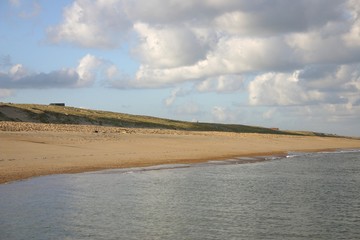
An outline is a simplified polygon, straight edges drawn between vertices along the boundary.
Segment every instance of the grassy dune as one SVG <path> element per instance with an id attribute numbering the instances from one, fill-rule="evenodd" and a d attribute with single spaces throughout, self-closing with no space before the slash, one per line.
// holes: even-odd
<path id="1" fill-rule="evenodd" d="M 30 122 L 39 123 L 72 124 L 110 126 L 137 128 L 150 128 L 171 129 L 193 131 L 216 131 L 227 132 L 250 133 L 288 134 L 295 135 L 317 135 L 326 136 L 326 134 L 315 133 L 311 132 L 295 132 L 281 131 L 268 128 L 235 124 L 225 124 L 179 121 L 147 116 L 143 116 L 112 112 L 69 107 L 47 105 L 0 103 L 0 121 Z"/>

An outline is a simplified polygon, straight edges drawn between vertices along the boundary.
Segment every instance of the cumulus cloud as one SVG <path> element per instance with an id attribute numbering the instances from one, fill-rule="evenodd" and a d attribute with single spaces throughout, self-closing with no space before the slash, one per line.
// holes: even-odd
<path id="1" fill-rule="evenodd" d="M 295 1 L 281 0 L 271 1 L 225 0 L 221 1 L 213 0 L 168 0 L 115 0 L 105 1 L 76 0 L 63 11 L 63 19 L 58 25 L 48 28 L 48 40 L 56 43 L 65 42 L 88 48 L 101 48 L 116 49 L 123 44 L 130 46 L 133 57 L 140 63 L 137 71 L 131 76 L 122 73 L 119 66 L 107 66 L 105 73 L 109 86 L 120 88 L 154 88 L 173 87 L 173 91 L 165 101 L 165 105 L 172 106 L 181 93 L 184 85 L 192 85 L 194 91 L 203 92 L 234 93 L 242 90 L 248 92 L 248 103 L 253 106 L 281 106 L 304 107 L 324 106 L 323 113 L 331 114 L 330 107 L 353 114 L 358 114 L 360 86 L 359 73 L 360 65 L 360 4 L 358 0 L 301 0 Z M 212 110 L 215 120 L 224 121 L 232 119 L 230 112 L 226 108 L 217 107 Z M 91 84 L 96 74 L 85 69 L 88 75 L 81 74 L 81 67 L 73 69 L 76 74 L 83 76 L 85 80 L 77 83 L 81 85 Z M 99 67 L 97 62 L 89 58 L 83 60 L 95 68 Z M 263 114 L 267 119 L 274 114 L 270 111 Z M 20 77 L 22 68 L 18 66 L 15 72 Z M 8 78 L 11 73 L 5 73 Z"/>
<path id="2" fill-rule="evenodd" d="M 196 85 L 196 89 L 200 92 L 211 92 L 226 93 L 235 92 L 244 88 L 243 80 L 242 76 L 236 75 L 222 75 L 218 77 L 212 77 L 205 80 L 201 82 Z"/>
<path id="3" fill-rule="evenodd" d="M 175 67 L 187 65 L 191 65 L 195 63 L 204 56 L 205 53 L 203 47 L 191 30 L 183 27 L 152 27 L 147 24 L 141 23 L 135 23 L 134 28 L 140 36 L 140 45 L 136 50 L 137 54 L 139 55 L 143 62 L 157 68 Z"/>
<path id="4" fill-rule="evenodd" d="M 96 72 L 101 64 L 102 64 L 102 61 L 94 56 L 88 54 L 81 59 L 78 66 L 77 65 L 76 71 L 78 78 L 76 82 L 76 86 L 80 87 L 84 86 L 93 85 L 91 84 L 95 81 L 96 75 L 95 77 Z"/>
<path id="5" fill-rule="evenodd" d="M 306 31 L 308 29 L 323 25 L 328 21 L 337 20 L 340 14 L 338 9 L 343 2 L 336 0 L 329 1 L 323 0 L 314 2 L 304 1 L 298 1 L 294 2 L 283 0 L 285 1 L 276 1 L 276 3 L 269 1 L 241 1 L 235 10 L 225 12 L 214 19 L 215 25 L 218 29 L 226 31 L 231 34 L 249 35 L 256 36 L 273 36 L 281 33 L 298 32 Z"/>
<path id="6" fill-rule="evenodd" d="M 117 0 L 104 1 L 100 0 L 93 1 L 89 0 L 78 0 L 64 10 L 62 23 L 56 26 L 49 27 L 47 30 L 47 35 L 49 40 L 54 43 L 67 42 L 80 46 L 92 48 L 113 48 L 119 46 L 119 43 L 124 36 L 124 34 L 131 25 L 123 12 L 121 1 Z"/>
<path id="7" fill-rule="evenodd" d="M 267 73 L 257 76 L 254 80 L 250 82 L 248 87 L 249 95 L 249 103 L 253 105 L 281 105 L 285 106 L 290 105 L 323 104 L 327 103 L 332 104 L 350 104 L 354 103 L 360 98 L 358 86 L 360 81 L 360 72 L 359 70 L 360 64 L 353 64 L 351 65 L 336 65 L 314 66 L 295 71 L 292 73 Z"/>
<path id="8" fill-rule="evenodd" d="M 350 29 L 344 36 L 345 41 L 349 46 L 358 47 L 360 46 L 360 5 L 358 1 L 356 0 L 350 0 L 347 2 L 350 12 L 350 13 L 352 24 L 350 27 Z"/>
<path id="9" fill-rule="evenodd" d="M 0 88 L 5 89 L 13 89 L 30 88 L 34 89 L 41 88 L 71 88 L 91 86 L 97 78 L 95 77 L 101 70 L 101 68 L 108 68 L 103 64 L 103 60 L 99 59 L 89 54 L 83 57 L 76 68 L 66 68 L 45 73 L 41 72 L 39 73 L 33 72 L 25 67 L 21 64 L 12 64 L 8 57 L 6 61 L 7 69 L 4 63 L 0 69 Z"/>
<path id="10" fill-rule="evenodd" d="M 308 92 L 303 88 L 299 82 L 298 76 L 298 72 L 294 72 L 293 74 L 277 73 L 268 73 L 261 75 L 257 76 L 249 85 L 249 100 L 250 104 L 255 105 L 296 105 L 309 102 L 313 100 L 320 100 L 322 97 L 321 93 L 316 91 L 312 92 Z"/>
<path id="11" fill-rule="evenodd" d="M 268 40 L 257 38 L 242 38 L 234 37 L 232 38 L 220 38 L 216 47 L 208 52 L 205 58 L 192 65 L 183 65 L 175 67 L 167 68 L 154 67 L 154 64 L 142 64 L 136 74 L 135 79 L 136 85 L 146 87 L 151 87 L 168 86 L 173 84 L 194 81 L 203 81 L 209 78 L 218 77 L 225 75 L 239 75 L 254 72 L 276 70 L 291 69 L 299 65 L 295 57 L 295 53 L 289 48 L 286 42 L 278 38 Z M 241 77 L 237 78 L 241 81 Z"/>
<path id="12" fill-rule="evenodd" d="M 85 47 L 100 48 L 117 48 L 124 42 L 124 36 L 129 34 L 136 37 L 126 40 L 135 40 L 131 46 L 140 63 L 138 71 L 134 77 L 133 86 L 142 87 L 153 87 L 168 86 L 190 81 L 200 82 L 210 78 L 228 75 L 255 74 L 273 71 L 291 71 L 312 64 L 337 64 L 360 61 L 360 47 L 358 43 L 359 15 L 358 0 L 349 0 L 345 3 L 341 0 L 321 0 L 315 1 L 301 0 L 294 2 L 279 0 L 275 4 L 270 1 L 229 0 L 225 1 L 203 0 L 199 1 L 183 0 L 175 0 L 171 1 L 157 0 L 142 1 L 138 0 L 121 0 L 101 1 L 77 0 L 65 9 L 62 23 L 48 29 L 48 40 L 55 42 L 68 42 Z"/>

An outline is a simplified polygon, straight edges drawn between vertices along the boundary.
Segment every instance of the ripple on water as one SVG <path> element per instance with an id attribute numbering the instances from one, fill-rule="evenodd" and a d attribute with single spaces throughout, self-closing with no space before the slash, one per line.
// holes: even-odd
<path id="1" fill-rule="evenodd" d="M 47 176 L 0 186 L 0 239 L 146 239 L 357 239 L 360 234 L 360 151 L 348 151 L 336 153 L 289 153 L 288 157 L 271 159 L 259 163 L 259 158 L 235 158 L 228 161 L 214 161 L 193 165 L 185 164 L 167 165 L 142 168 L 121 169 L 79 174 Z M 238 164 L 246 162 L 250 164 Z"/>

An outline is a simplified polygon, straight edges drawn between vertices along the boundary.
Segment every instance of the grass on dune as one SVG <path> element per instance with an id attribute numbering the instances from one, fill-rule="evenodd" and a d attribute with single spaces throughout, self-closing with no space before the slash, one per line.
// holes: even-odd
<path id="1" fill-rule="evenodd" d="M 285 134 L 296 135 L 319 135 L 326 136 L 326 134 L 315 133 L 311 132 L 291 132 L 261 127 L 236 124 L 223 124 L 215 123 L 193 122 L 180 121 L 155 117 L 118 113 L 107 111 L 93 110 L 80 108 L 48 105 L 30 104 L 22 104 L 0 103 L 0 121 L 34 122 L 43 123 L 66 124 L 82 124 L 140 128 L 150 128 L 171 129 L 193 131 L 217 131 L 226 132 L 249 133 Z"/>

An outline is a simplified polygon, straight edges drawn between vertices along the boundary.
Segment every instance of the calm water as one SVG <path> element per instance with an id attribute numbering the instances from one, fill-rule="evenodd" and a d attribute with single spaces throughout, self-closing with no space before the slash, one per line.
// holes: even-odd
<path id="1" fill-rule="evenodd" d="M 223 164 L 219 162 L 194 165 L 177 165 L 175 169 L 168 166 L 163 169 L 132 169 L 70 175 L 60 175 L 37 178 L 26 181 L 0 185 L 0 239 L 360 239 L 360 151 L 343 153 L 327 153 L 305 154 L 253 164 Z"/>

